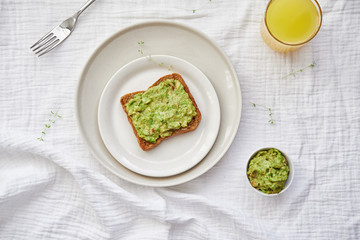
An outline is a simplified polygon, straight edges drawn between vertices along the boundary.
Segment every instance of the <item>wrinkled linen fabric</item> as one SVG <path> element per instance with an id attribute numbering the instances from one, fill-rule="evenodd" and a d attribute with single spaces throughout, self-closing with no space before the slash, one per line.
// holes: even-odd
<path id="1" fill-rule="evenodd" d="M 75 32 L 62 45 L 44 57 L 37 58 L 28 48 L 41 36 L 78 9 L 86 1 L 82 0 L 45 1 L 1 0 L 0 5 L 0 78 L 0 239 L 360 239 L 360 45 L 360 0 L 318 0 L 323 10 L 323 24 L 320 32 L 312 42 L 299 50 L 288 54 L 277 53 L 268 48 L 260 37 L 259 28 L 267 0 L 191 1 L 132 1 L 98 0 L 82 14 Z M 164 19 L 189 25 L 201 31 L 215 41 L 227 55 L 234 66 L 240 82 L 243 100 L 241 121 L 235 140 L 221 161 L 205 174 L 184 184 L 165 188 L 139 186 L 120 179 L 101 166 L 89 152 L 78 131 L 75 114 L 75 94 L 78 78 L 87 60 L 98 45 L 119 30 L 132 24 L 155 19 Z M 268 146 L 277 147 L 291 157 L 296 170 L 291 189 L 276 197 L 263 197 L 250 188 L 244 176 L 246 161 L 255 150 Z M 61 116 L 46 133 L 43 143 L 37 140 L 52 111 L 58 111 Z M 269 124 L 269 111 L 260 106 L 254 107 L 251 102 L 272 108 L 274 125 Z M 292 76 L 284 77 L 290 73 L 307 66 L 314 61 L 316 65 Z"/>

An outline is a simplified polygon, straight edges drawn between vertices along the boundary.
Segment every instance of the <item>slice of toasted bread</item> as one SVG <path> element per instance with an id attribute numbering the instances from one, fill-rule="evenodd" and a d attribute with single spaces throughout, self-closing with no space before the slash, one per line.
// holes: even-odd
<path id="1" fill-rule="evenodd" d="M 162 77 L 153 84 L 148 88 L 155 86 L 168 79 L 174 79 L 179 81 L 183 85 L 184 89 L 187 93 L 193 104 L 196 110 L 197 114 L 188 124 L 186 127 L 182 127 L 178 129 L 173 131 L 172 135 L 165 137 L 159 137 L 154 144 L 139 137 L 137 132 L 133 124 L 132 120 L 128 114 L 126 108 L 126 103 L 128 103 L 130 99 L 132 99 L 136 94 L 141 93 L 146 91 L 139 91 L 127 94 L 121 97 L 120 102 L 127 116 L 128 120 L 132 127 L 135 135 L 142 150 L 146 151 L 152 149 L 158 145 L 164 140 L 170 137 L 191 131 L 196 129 L 200 122 L 201 118 L 201 114 L 193 97 L 189 90 L 188 86 L 186 84 L 180 74 L 174 73 Z"/>

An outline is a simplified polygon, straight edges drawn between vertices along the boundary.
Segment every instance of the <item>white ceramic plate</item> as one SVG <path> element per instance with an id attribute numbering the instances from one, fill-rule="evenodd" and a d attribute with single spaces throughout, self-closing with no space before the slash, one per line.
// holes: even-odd
<path id="1" fill-rule="evenodd" d="M 103 42 L 92 55 L 84 67 L 78 83 L 76 98 L 76 113 L 79 130 L 84 141 L 95 158 L 107 169 L 119 177 L 130 182 L 142 185 L 158 187 L 172 186 L 187 182 L 202 175 L 218 163 L 229 148 L 236 134 L 240 122 L 242 103 L 240 87 L 236 73 L 230 61 L 214 41 L 202 33 L 188 26 L 171 21 L 150 21 L 130 26 L 116 33 Z M 169 177 L 150 177 L 135 173 L 122 165 L 111 155 L 103 143 L 99 130 L 97 117 L 99 100 L 104 87 L 113 75 L 123 66 L 135 59 L 139 58 L 138 41 L 143 41 L 143 52 L 147 55 L 169 55 L 178 57 L 191 63 L 201 70 L 207 77 L 215 89 L 220 104 L 221 120 L 218 135 L 212 148 L 202 161 L 188 171 Z"/>
<path id="2" fill-rule="evenodd" d="M 165 177 L 175 175 L 188 170 L 202 160 L 214 144 L 219 129 L 220 119 L 220 109 L 216 93 L 210 82 L 204 74 L 192 64 L 176 57 L 161 55 L 151 56 L 151 60 L 146 57 L 139 58 L 127 64 L 118 71 L 110 80 L 106 86 L 100 98 L 98 114 L 98 122 L 101 136 L 107 148 L 112 155 L 117 160 L 123 165 L 133 171 L 143 175 L 155 177 Z M 188 86 L 202 114 L 202 118 L 199 125 L 196 130 L 168 139 L 152 150 L 147 151 L 143 151 L 140 147 L 120 103 L 120 98 L 125 94 L 137 91 L 145 90 L 161 77 L 174 72 L 181 74 L 185 82 Z M 167 69 L 171 65 L 171 72 Z M 164 66 L 159 64 L 164 62 Z"/>

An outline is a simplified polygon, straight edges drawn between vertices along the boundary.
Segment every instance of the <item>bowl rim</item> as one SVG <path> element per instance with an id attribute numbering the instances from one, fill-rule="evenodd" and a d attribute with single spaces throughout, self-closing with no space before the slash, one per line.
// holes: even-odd
<path id="1" fill-rule="evenodd" d="M 294 175 L 294 167 L 292 161 L 288 156 L 288 155 L 283 152 L 283 151 L 276 147 L 265 147 L 255 151 L 248 159 L 246 165 L 245 172 L 245 176 L 247 180 L 248 184 L 248 186 L 259 194 L 269 197 L 277 196 L 283 193 L 289 188 L 293 181 Z M 269 150 L 271 149 L 275 149 L 279 151 L 285 158 L 289 167 L 289 174 L 285 184 L 285 188 L 281 191 L 278 193 L 268 194 L 261 191 L 257 189 L 252 186 L 249 179 L 247 175 L 248 167 L 251 160 L 257 153 L 261 151 Z"/>

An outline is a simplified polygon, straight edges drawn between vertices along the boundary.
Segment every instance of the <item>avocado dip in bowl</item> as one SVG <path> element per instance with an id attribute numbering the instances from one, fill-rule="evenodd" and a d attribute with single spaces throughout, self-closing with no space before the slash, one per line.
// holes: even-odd
<path id="1" fill-rule="evenodd" d="M 247 165 L 246 170 L 247 177 L 251 187 L 259 193 L 266 196 L 273 195 L 277 195 L 284 192 L 290 185 L 292 181 L 293 177 L 293 168 L 292 164 L 290 160 L 284 153 L 279 150 L 275 148 L 264 148 L 257 151 L 252 155 L 248 161 Z"/>

